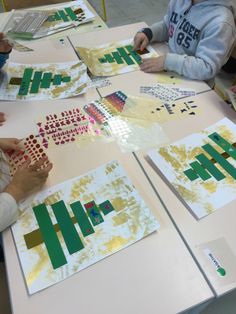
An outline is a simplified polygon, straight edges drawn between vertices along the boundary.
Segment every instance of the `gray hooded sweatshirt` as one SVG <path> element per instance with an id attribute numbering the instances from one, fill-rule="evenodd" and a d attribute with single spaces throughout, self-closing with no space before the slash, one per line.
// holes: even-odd
<path id="1" fill-rule="evenodd" d="M 176 72 L 188 78 L 200 80 L 208 80 L 212 79 L 226 62 L 229 57 L 236 39 L 236 32 L 234 18 L 235 18 L 236 0 L 206 0 L 193 5 L 191 0 L 171 0 L 169 4 L 167 13 L 163 21 L 155 24 L 150 27 L 153 34 L 152 41 L 161 42 L 168 41 L 170 50 L 166 57 L 165 64 L 165 69 Z"/>

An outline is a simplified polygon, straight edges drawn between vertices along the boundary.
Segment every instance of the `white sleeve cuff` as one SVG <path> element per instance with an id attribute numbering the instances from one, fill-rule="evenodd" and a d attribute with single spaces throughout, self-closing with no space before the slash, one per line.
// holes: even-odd
<path id="1" fill-rule="evenodd" d="M 0 232 L 2 231 L 12 224 L 17 220 L 19 214 L 18 209 L 18 205 L 15 199 L 9 193 L 3 192 L 1 193 L 0 194 Z"/>

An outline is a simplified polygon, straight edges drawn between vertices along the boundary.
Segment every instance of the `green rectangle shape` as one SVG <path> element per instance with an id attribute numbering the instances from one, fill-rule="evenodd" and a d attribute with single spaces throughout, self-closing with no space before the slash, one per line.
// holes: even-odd
<path id="1" fill-rule="evenodd" d="M 209 144 L 207 144 L 201 147 L 219 164 L 229 175 L 235 179 L 236 179 L 236 168 L 232 165 L 213 147 Z"/>
<path id="2" fill-rule="evenodd" d="M 71 81 L 71 77 L 69 76 L 64 76 L 66 77 L 62 77 L 62 81 L 65 83 L 67 83 Z"/>
<path id="3" fill-rule="evenodd" d="M 65 13 L 64 10 L 59 10 L 58 13 L 63 21 L 66 22 L 70 21 L 69 20 L 69 19 Z"/>
<path id="4" fill-rule="evenodd" d="M 31 78 L 33 73 L 33 69 L 31 68 L 26 68 L 23 75 L 22 80 L 18 94 L 19 95 L 24 96 L 22 95 L 27 95 L 28 93 L 29 87 L 31 82 Z"/>
<path id="5" fill-rule="evenodd" d="M 104 221 L 102 215 L 100 213 L 99 209 L 95 203 L 94 201 L 87 203 L 84 205 L 88 214 L 88 215 L 91 220 L 93 225 L 95 226 L 103 222 Z"/>
<path id="6" fill-rule="evenodd" d="M 42 76 L 42 71 L 35 71 L 33 80 L 32 81 L 30 92 L 31 93 L 38 93 L 41 80 Z"/>
<path id="7" fill-rule="evenodd" d="M 126 51 L 123 47 L 119 47 L 121 48 L 117 48 L 117 50 L 122 58 L 123 58 L 127 65 L 131 65 L 135 63 L 134 62 L 129 56 Z"/>
<path id="8" fill-rule="evenodd" d="M 128 45 L 124 47 L 126 48 L 126 49 L 129 53 L 133 51 L 134 51 L 133 48 L 133 46 L 132 45 Z"/>
<path id="9" fill-rule="evenodd" d="M 68 263 L 67 262 L 67 261 L 63 251 L 55 230 L 47 209 L 46 205 L 45 204 L 41 204 L 32 208 L 34 209 L 33 210 L 37 221 L 39 226 L 40 231 L 49 255 L 53 268 L 54 269 L 56 269 Z"/>
<path id="10" fill-rule="evenodd" d="M 108 63 L 114 63 L 115 61 L 111 55 L 109 54 L 105 54 L 104 57 Z"/>
<path id="11" fill-rule="evenodd" d="M 84 246 L 75 227 L 71 217 L 65 205 L 64 201 L 60 201 L 58 202 L 51 205 L 51 206 L 56 217 L 59 227 L 65 242 L 68 250 L 70 254 L 72 254 L 79 251 L 84 248 Z"/>
<path id="12" fill-rule="evenodd" d="M 191 169 L 187 169 L 189 170 L 185 170 L 184 173 L 189 179 L 191 181 L 193 181 L 199 178 L 197 174 Z"/>
<path id="13" fill-rule="evenodd" d="M 49 88 L 51 84 L 52 74 L 53 73 L 47 72 L 46 74 L 45 72 L 41 81 L 41 86 L 39 87 L 44 88 Z"/>
<path id="14" fill-rule="evenodd" d="M 73 212 L 80 227 L 82 233 L 84 237 L 94 233 L 95 232 L 89 220 L 87 215 L 84 210 L 80 202 L 81 201 L 78 201 L 71 204 L 70 205 L 71 208 Z"/>
<path id="15" fill-rule="evenodd" d="M 211 176 L 203 167 L 199 162 L 195 161 L 195 162 L 190 163 L 190 165 L 193 169 L 198 175 L 201 179 L 205 181 L 211 178 Z"/>
<path id="16" fill-rule="evenodd" d="M 71 7 L 66 7 L 68 8 L 65 8 L 66 13 L 68 14 L 72 21 L 73 19 L 73 21 L 77 20 L 77 17 L 73 10 L 72 11 Z"/>
<path id="17" fill-rule="evenodd" d="M 220 171 L 218 169 L 204 154 L 200 154 L 196 156 L 196 158 L 204 167 L 217 181 L 219 181 L 225 178 L 225 175 Z"/>
<path id="18" fill-rule="evenodd" d="M 118 64 L 123 64 L 124 63 L 118 52 L 112 52 L 113 57 L 114 59 L 117 63 Z"/>
<path id="19" fill-rule="evenodd" d="M 132 51 L 130 54 L 136 62 L 137 64 L 141 64 L 142 59 L 139 54 L 135 51 Z"/>
<path id="20" fill-rule="evenodd" d="M 54 75 L 53 81 L 53 85 L 57 85 L 57 86 L 61 84 L 62 78 L 62 76 L 60 75 Z"/>
<path id="21" fill-rule="evenodd" d="M 58 12 L 56 12 L 54 16 L 56 21 L 57 19 L 58 21 L 61 20 L 62 20 L 62 19 Z"/>
<path id="22" fill-rule="evenodd" d="M 213 133 L 208 136 L 211 140 L 212 140 L 226 152 L 234 159 L 236 160 L 236 148 L 226 140 L 222 137 L 216 132 Z"/>
<path id="23" fill-rule="evenodd" d="M 112 205 L 109 200 L 106 200 L 106 201 L 100 204 L 99 203 L 99 207 L 102 211 L 104 215 L 106 215 L 113 211 L 115 211 L 114 207 Z"/>

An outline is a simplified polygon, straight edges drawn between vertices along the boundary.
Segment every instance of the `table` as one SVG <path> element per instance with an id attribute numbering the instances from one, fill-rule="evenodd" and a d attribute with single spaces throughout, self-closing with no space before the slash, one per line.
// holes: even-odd
<path id="1" fill-rule="evenodd" d="M 122 154 L 115 143 L 102 143 L 97 141 L 79 149 L 71 143 L 68 148 L 61 146 L 56 149 L 48 150 L 48 154 L 54 165 L 46 186 L 51 186 L 63 181 L 82 174 L 107 162 L 116 159 L 123 166 L 131 180 L 147 204 L 153 211 L 161 225 L 159 230 L 143 240 L 76 274 L 64 281 L 32 296 L 28 296 L 13 239 L 10 229 L 6 230 L 3 235 L 8 278 L 13 314 L 50 313 L 64 314 L 69 311 L 93 314 L 122 313 L 126 314 L 161 313 L 169 314 L 183 311 L 210 301 L 214 296 L 204 277 L 186 247 L 142 170 L 136 160 L 134 154 Z M 1 131 L 4 136 L 23 136 L 35 130 L 34 121 L 39 115 L 70 108 L 81 107 L 87 102 L 98 97 L 94 90 L 87 95 L 58 101 L 0 102 L 0 111 L 5 111 L 8 119 Z M 46 60 L 36 48 L 35 54 L 41 57 L 40 62 Z M 17 60 L 23 62 L 24 58 L 15 53 Z M 93 37 L 99 37 L 96 32 Z M 53 42 L 48 47 L 54 47 Z M 71 162 L 72 157 L 77 162 Z M 75 57 L 70 53 L 69 58 Z M 87 37 L 92 38 L 89 32 Z M 64 55 L 64 61 L 68 60 Z M 29 61 L 28 56 L 25 61 Z"/>

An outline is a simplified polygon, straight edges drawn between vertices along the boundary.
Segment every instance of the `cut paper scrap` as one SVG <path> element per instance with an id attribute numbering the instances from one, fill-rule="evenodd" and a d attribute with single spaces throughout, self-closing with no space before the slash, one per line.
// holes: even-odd
<path id="1" fill-rule="evenodd" d="M 25 161 L 30 159 L 32 163 L 33 163 L 37 161 L 43 157 L 46 157 L 46 153 L 39 140 L 35 135 L 31 134 L 20 142 L 19 145 L 20 150 L 19 151 L 13 150 L 15 151 L 10 151 L 6 153 L 9 162 L 10 168 L 10 174 L 13 175 L 16 171 Z"/>
<path id="2" fill-rule="evenodd" d="M 29 293 L 32 294 L 57 283 L 114 253 L 138 241 L 158 229 L 159 224 L 154 216 L 128 178 L 124 170 L 116 161 L 112 161 L 79 177 L 74 178 L 37 194 L 32 201 L 28 199 L 20 204 L 20 209 L 24 212 L 17 222 L 12 226 L 13 233 L 19 257 Z"/>
<path id="3" fill-rule="evenodd" d="M 83 63 L 79 62 L 52 63 L 50 64 L 22 64 L 10 62 L 7 67 L 6 73 L 2 75 L 0 83 L 0 100 L 42 100 L 66 98 L 78 95 L 86 92 L 88 80 L 87 69 Z"/>
<path id="4" fill-rule="evenodd" d="M 230 119 L 225 118 L 199 133 L 193 134 L 172 144 L 150 151 L 149 156 L 162 174 L 179 194 L 186 205 L 198 219 L 204 217 L 218 209 L 235 200 L 236 195 L 236 125 Z"/>
<path id="5" fill-rule="evenodd" d="M 167 84 L 179 84 L 183 81 L 183 77 L 174 72 L 168 72 L 164 71 L 156 74 L 157 81 L 158 83 Z"/>
<path id="6" fill-rule="evenodd" d="M 13 46 L 13 49 L 20 52 L 27 52 L 34 51 L 33 49 L 28 47 L 24 45 L 19 43 L 19 42 L 12 40 L 10 40 L 10 42 Z"/>
<path id="7" fill-rule="evenodd" d="M 139 69 L 139 65 L 141 62 L 141 58 L 145 58 L 156 57 L 158 56 L 154 49 L 150 45 L 142 52 L 133 50 L 133 42 L 131 38 L 127 40 L 120 41 L 118 42 L 114 42 L 91 48 L 80 47 L 76 47 L 76 51 L 77 51 L 80 57 L 85 63 L 89 69 L 92 74 L 96 76 L 110 76 L 129 72 L 134 71 Z"/>
<path id="8" fill-rule="evenodd" d="M 84 2 L 79 0 L 80 1 L 74 1 L 71 3 L 67 3 L 59 5 L 51 10 L 21 10 L 13 11 L 4 27 L 4 31 L 9 37 L 13 38 L 32 39 L 44 37 L 79 25 L 91 21 L 95 18 L 94 14 L 89 10 Z M 32 14 L 36 14 L 34 20 L 38 18 L 37 23 L 32 24 L 29 19 L 32 19 Z M 20 28 L 20 23 L 23 23 L 21 27 Z M 33 26 L 28 28 L 31 24 Z"/>
<path id="9" fill-rule="evenodd" d="M 49 114 L 36 123 L 38 128 L 38 132 L 41 139 L 42 145 L 47 149 L 50 147 L 63 145 L 75 142 L 80 146 L 91 141 L 98 139 L 102 139 L 102 137 L 109 138 L 107 131 L 105 132 L 101 126 L 96 125 L 95 121 L 84 113 L 81 109 L 77 108 L 72 109 L 63 111 L 64 112 L 56 112 Z"/>

